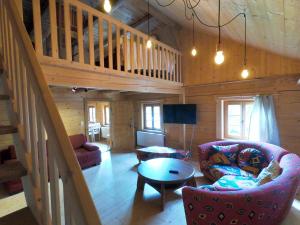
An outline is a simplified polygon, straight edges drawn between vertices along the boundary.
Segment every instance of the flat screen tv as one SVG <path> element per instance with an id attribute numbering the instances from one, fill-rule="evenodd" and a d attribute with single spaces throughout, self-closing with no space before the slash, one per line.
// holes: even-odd
<path id="1" fill-rule="evenodd" d="M 196 113 L 197 111 L 196 104 L 164 104 L 163 107 L 163 122 L 167 124 L 169 123 L 172 124 L 196 124 L 197 122 L 197 118 Z"/>

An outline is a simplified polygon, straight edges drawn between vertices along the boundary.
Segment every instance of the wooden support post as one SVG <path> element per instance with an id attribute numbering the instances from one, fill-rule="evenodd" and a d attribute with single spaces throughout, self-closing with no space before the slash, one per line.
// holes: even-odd
<path id="1" fill-rule="evenodd" d="M 95 64 L 94 45 L 94 35 L 93 28 L 94 24 L 93 19 L 93 15 L 90 13 L 88 13 L 88 28 L 89 44 L 89 61 L 90 65 L 94 66 Z"/>
<path id="2" fill-rule="evenodd" d="M 51 39 L 51 43 L 52 57 L 57 58 L 58 58 L 58 47 L 57 24 L 56 7 L 56 1 L 49 1 L 49 5 L 50 21 Z"/>
<path id="3" fill-rule="evenodd" d="M 78 7 L 77 10 L 77 29 L 78 45 L 79 62 L 80 63 L 84 64 L 84 56 L 83 39 L 83 26 L 82 13 L 82 9 Z"/>
<path id="4" fill-rule="evenodd" d="M 41 17 L 40 4 L 40 0 L 32 0 L 33 11 L 33 15 L 34 33 L 34 39 L 36 54 L 39 56 L 43 55 L 42 37 L 41 22 Z"/>
<path id="5" fill-rule="evenodd" d="M 113 70 L 111 69 L 113 69 L 113 54 L 112 43 L 113 45 L 112 40 L 112 24 L 109 20 L 108 23 L 108 49 L 109 65 L 109 69 Z"/>
<path id="6" fill-rule="evenodd" d="M 120 49 L 120 27 L 116 25 L 116 48 L 117 64 L 117 70 L 120 71 L 121 71 L 121 64 Z"/>
<path id="7" fill-rule="evenodd" d="M 99 53 L 100 63 L 100 67 L 105 67 L 104 62 L 104 54 L 103 37 L 103 21 L 102 17 L 98 17 L 98 31 L 99 35 L 98 33 L 99 39 Z"/>
<path id="8" fill-rule="evenodd" d="M 69 0 L 64 0 L 64 15 L 65 33 L 65 37 L 66 55 L 66 60 L 72 61 L 72 52 L 71 39 L 71 35 L 70 18 L 70 7 Z"/>

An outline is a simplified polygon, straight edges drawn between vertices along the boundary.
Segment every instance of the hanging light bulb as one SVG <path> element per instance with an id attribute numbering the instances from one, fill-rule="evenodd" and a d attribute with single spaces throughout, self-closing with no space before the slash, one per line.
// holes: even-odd
<path id="1" fill-rule="evenodd" d="M 242 71 L 241 76 L 243 79 L 247 79 L 249 76 L 249 72 L 247 68 L 244 68 Z"/>
<path id="2" fill-rule="evenodd" d="M 104 3 L 104 10 L 108 13 L 110 13 L 112 8 L 109 0 L 105 0 Z"/>
<path id="3" fill-rule="evenodd" d="M 146 44 L 147 48 L 150 49 L 152 48 L 152 43 L 151 39 L 148 39 L 148 40 Z"/>
<path id="4" fill-rule="evenodd" d="M 194 58 L 197 54 L 197 51 L 195 47 L 193 47 L 193 49 L 191 50 L 191 54 Z"/>
<path id="5" fill-rule="evenodd" d="M 221 65 L 224 61 L 225 58 L 222 50 L 217 50 L 216 54 L 214 59 L 216 64 L 219 65 Z"/>

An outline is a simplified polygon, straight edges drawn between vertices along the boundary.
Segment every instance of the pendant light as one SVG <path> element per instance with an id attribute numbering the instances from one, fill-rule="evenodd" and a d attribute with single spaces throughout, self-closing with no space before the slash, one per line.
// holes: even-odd
<path id="1" fill-rule="evenodd" d="M 221 65 L 224 61 L 225 59 L 223 51 L 221 49 L 221 27 L 220 18 L 221 8 L 221 4 L 220 0 L 219 0 L 218 11 L 218 42 L 216 52 L 215 59 L 214 57 L 215 62 L 217 65 Z"/>
<path id="2" fill-rule="evenodd" d="M 104 0 L 104 6 L 103 4 L 104 10 L 108 13 L 110 13 L 112 8 L 111 5 L 110 1 L 108 0 Z"/>
<path id="3" fill-rule="evenodd" d="M 152 42 L 150 36 L 150 3 L 149 1 L 151 0 L 148 0 L 148 39 L 146 45 L 147 48 L 150 49 L 152 48 Z"/>
<path id="4" fill-rule="evenodd" d="M 247 68 L 247 27 L 246 22 L 247 24 L 246 15 L 244 12 L 244 20 L 245 22 L 244 33 L 245 31 L 244 36 L 244 62 L 243 69 L 241 73 L 241 76 L 243 79 L 247 79 L 249 76 L 249 70 Z"/>
<path id="5" fill-rule="evenodd" d="M 194 19 L 194 14 L 192 14 L 193 24 L 193 47 L 191 51 L 191 54 L 194 58 L 197 54 L 197 50 L 195 46 L 195 34 Z"/>

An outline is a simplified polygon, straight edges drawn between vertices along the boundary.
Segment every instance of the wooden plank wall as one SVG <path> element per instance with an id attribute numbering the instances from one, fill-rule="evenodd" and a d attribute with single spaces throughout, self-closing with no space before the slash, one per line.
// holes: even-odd
<path id="1" fill-rule="evenodd" d="M 180 30 L 179 35 L 180 43 L 182 43 L 182 48 L 180 49 L 182 53 L 182 65 L 184 80 L 184 86 L 188 86 L 200 84 L 216 83 L 220 82 L 242 80 L 240 76 L 242 70 L 243 62 L 244 47 L 243 43 L 239 43 L 228 39 L 222 39 L 222 50 L 224 51 L 225 59 L 224 63 L 221 65 L 216 65 L 214 62 L 214 58 L 216 50 L 217 37 L 206 33 L 195 33 L 195 43 L 198 53 L 196 57 L 192 57 L 190 51 L 191 51 L 192 35 L 185 35 L 193 32 L 189 30 Z M 248 63 L 251 73 L 249 79 L 259 78 L 273 76 L 277 76 L 300 73 L 300 60 L 296 59 L 290 58 L 260 49 L 248 46 Z"/>
<path id="2" fill-rule="evenodd" d="M 198 85 L 192 87 L 186 88 L 186 99 L 187 103 L 197 104 L 198 122 L 195 131 L 195 139 L 193 147 L 195 151 L 198 144 L 216 140 L 216 98 L 223 96 L 238 96 L 247 95 L 268 94 L 273 95 L 275 102 L 275 107 L 279 128 L 282 146 L 288 150 L 295 153 L 300 154 L 300 145 L 299 141 L 300 135 L 300 88 L 296 83 L 300 76 L 299 74 L 294 76 L 280 76 L 272 78 L 267 78 L 247 81 L 226 83 L 222 84 Z M 191 126 L 187 126 L 187 137 L 190 137 L 192 129 Z"/>

